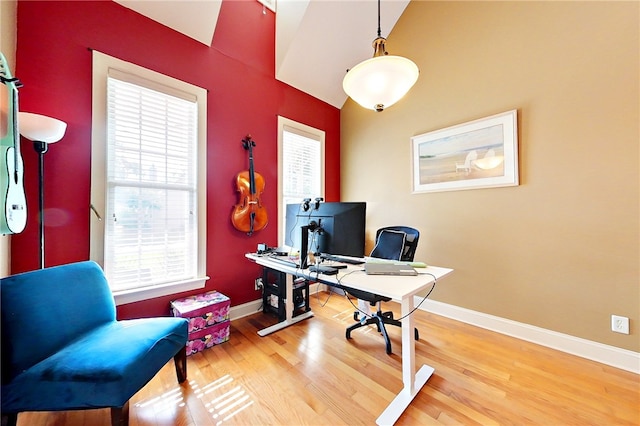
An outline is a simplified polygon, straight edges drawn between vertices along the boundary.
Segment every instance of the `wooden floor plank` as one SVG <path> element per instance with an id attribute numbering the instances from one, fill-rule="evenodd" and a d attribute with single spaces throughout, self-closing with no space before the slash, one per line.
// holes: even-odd
<path id="1" fill-rule="evenodd" d="M 233 321 L 228 342 L 188 357 L 188 381 L 178 384 L 172 360 L 130 401 L 130 426 L 276 425 L 371 425 L 402 387 L 401 368 L 401 329 L 388 326 L 394 353 L 387 356 L 382 336 L 371 326 L 354 331 L 350 340 L 345 339 L 345 328 L 353 323 L 353 304 L 343 296 L 319 292 L 310 298 L 314 317 L 264 337 L 257 336 L 257 331 L 277 322 L 273 316 L 259 313 Z M 638 375 L 418 310 L 414 316 L 421 338 L 416 344 L 417 364 L 429 364 L 436 371 L 396 424 L 401 425 L 640 425 L 640 379 Z M 71 412 L 19 414 L 18 426 L 105 426 L 110 424 L 108 409 Z M 400 309 L 397 303 L 387 303 L 397 317 Z"/>

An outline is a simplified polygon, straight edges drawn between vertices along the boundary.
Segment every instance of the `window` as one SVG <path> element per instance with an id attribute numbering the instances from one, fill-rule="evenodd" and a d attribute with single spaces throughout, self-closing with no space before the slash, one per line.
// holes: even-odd
<path id="1" fill-rule="evenodd" d="M 278 220 L 279 224 L 279 245 L 284 245 L 285 229 L 286 204 L 301 203 L 304 198 L 324 197 L 324 150 L 325 132 L 279 116 L 278 121 L 278 202 L 280 207 Z"/>
<path id="2" fill-rule="evenodd" d="M 206 104 L 206 90 L 191 85 L 94 51 L 92 159 L 92 181 L 91 258 L 102 265 L 117 303 L 121 304 L 204 287 L 205 278 L 206 174 L 205 166 Z"/>

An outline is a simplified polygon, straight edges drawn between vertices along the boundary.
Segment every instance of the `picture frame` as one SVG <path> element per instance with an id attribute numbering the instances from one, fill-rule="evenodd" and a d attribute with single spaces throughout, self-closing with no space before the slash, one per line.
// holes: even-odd
<path id="1" fill-rule="evenodd" d="M 518 157 L 517 109 L 418 135 L 412 137 L 413 193 L 434 192 L 510 186 L 519 186 Z"/>

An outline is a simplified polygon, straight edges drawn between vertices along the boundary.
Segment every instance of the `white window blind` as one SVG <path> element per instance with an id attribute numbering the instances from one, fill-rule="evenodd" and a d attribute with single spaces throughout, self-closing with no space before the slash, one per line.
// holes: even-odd
<path id="1" fill-rule="evenodd" d="M 195 279 L 198 273 L 198 240 L 197 145 L 198 117 L 196 101 L 189 96 L 144 80 L 110 69 L 107 81 L 107 148 L 104 265 L 106 275 L 114 292 Z"/>
<path id="2" fill-rule="evenodd" d="M 312 197 L 320 197 L 322 193 L 321 175 L 321 144 L 317 137 L 313 137 L 313 135 L 306 135 L 299 131 L 288 126 L 284 126 L 283 137 L 283 196 L 285 203 L 299 203 L 302 199 Z"/>
<path id="3" fill-rule="evenodd" d="M 279 222 L 279 245 L 284 244 L 285 229 L 286 204 L 292 204 L 301 203 L 304 198 L 324 197 L 324 132 L 322 131 L 282 117 L 278 117 L 279 125 L 279 203 L 280 207 Z"/>

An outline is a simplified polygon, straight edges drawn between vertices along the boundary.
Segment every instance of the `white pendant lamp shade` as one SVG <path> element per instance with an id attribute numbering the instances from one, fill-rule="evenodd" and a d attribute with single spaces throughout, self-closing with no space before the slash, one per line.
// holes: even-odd
<path id="1" fill-rule="evenodd" d="M 379 112 L 399 101 L 411 88 L 417 81 L 419 74 L 419 69 L 413 61 L 403 57 L 391 55 L 385 55 L 371 58 L 360 63 L 348 71 L 343 80 L 343 88 L 346 94 L 365 109 L 372 109 Z"/>
<path id="2" fill-rule="evenodd" d="M 380 112 L 398 102 L 411 88 L 417 81 L 419 74 L 419 70 L 416 64 L 409 59 L 400 56 L 388 55 L 385 48 L 386 39 L 381 36 L 380 19 L 380 0 L 378 0 L 378 20 L 377 37 L 372 44 L 374 51 L 373 58 L 363 61 L 348 71 L 343 80 L 343 91 L 362 107 Z"/>

